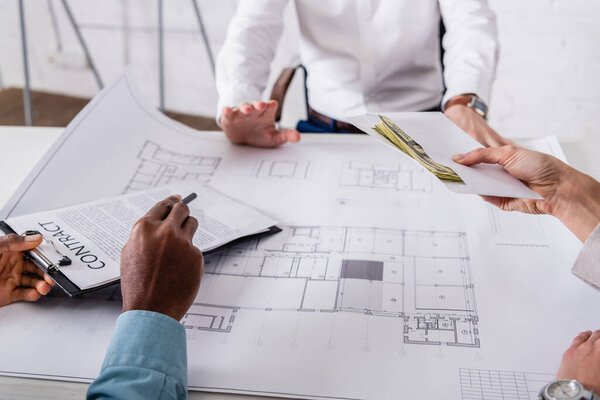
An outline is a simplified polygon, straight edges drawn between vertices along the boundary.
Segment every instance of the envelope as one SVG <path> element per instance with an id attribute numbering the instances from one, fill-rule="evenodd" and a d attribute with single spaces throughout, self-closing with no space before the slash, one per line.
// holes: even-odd
<path id="1" fill-rule="evenodd" d="M 501 165 L 481 164 L 469 167 L 457 163 L 452 160 L 453 154 L 463 154 L 482 147 L 478 142 L 451 122 L 445 115 L 439 112 L 408 112 L 406 113 L 371 113 L 345 118 L 350 122 L 363 131 L 405 157 L 420 165 L 417 161 L 398 149 L 375 131 L 373 127 L 381 121 L 379 115 L 383 115 L 391 119 L 407 134 L 435 161 L 454 170 L 464 183 L 442 181 L 450 190 L 460 193 L 468 193 L 482 195 L 514 198 L 543 199 L 529 188 L 521 181 L 507 173 Z"/>

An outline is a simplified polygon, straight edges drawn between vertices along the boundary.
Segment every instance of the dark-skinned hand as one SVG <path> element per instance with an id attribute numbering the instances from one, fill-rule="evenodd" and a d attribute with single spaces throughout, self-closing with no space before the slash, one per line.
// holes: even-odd
<path id="1" fill-rule="evenodd" d="M 38 246 L 42 241 L 42 235 L 21 236 L 14 234 L 0 237 L 0 307 L 18 301 L 36 301 L 43 295 L 47 294 L 55 283 L 37 267 L 31 262 L 26 260 L 23 251 L 30 250 Z"/>
<path id="2" fill-rule="evenodd" d="M 180 196 L 171 196 L 155 205 L 148 213 L 137 222 L 133 228 L 128 241 L 121 254 L 121 281 L 123 300 L 123 312 L 134 310 L 145 310 L 161 313 L 178 320 L 182 318 L 192 304 L 199 289 L 201 279 L 204 272 L 202 252 L 191 243 L 198 226 L 197 220 L 189 215 L 189 207 L 182 203 Z"/>

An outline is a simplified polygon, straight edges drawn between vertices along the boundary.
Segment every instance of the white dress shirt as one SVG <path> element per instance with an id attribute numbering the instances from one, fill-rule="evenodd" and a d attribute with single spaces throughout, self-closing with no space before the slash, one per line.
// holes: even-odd
<path id="1" fill-rule="evenodd" d="M 347 116 L 371 112 L 418 111 L 431 108 L 459 94 L 475 93 L 487 104 L 495 72 L 498 51 L 495 17 L 485 0 L 294 0 L 301 34 L 299 50 L 301 61 L 308 71 L 308 98 L 310 106 L 316 111 L 342 121 Z M 283 27 L 283 11 L 289 0 L 240 0 L 237 11 L 231 22 L 226 40 L 217 60 L 218 117 L 225 106 L 233 107 L 243 101 L 262 100 L 270 71 L 270 67 Z M 444 78 L 447 89 L 445 95 L 440 62 L 439 35 L 440 16 L 446 26 L 444 41 Z"/>

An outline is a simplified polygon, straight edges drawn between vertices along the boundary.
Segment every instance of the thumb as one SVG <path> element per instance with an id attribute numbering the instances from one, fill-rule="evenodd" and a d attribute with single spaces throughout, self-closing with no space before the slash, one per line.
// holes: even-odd
<path id="1" fill-rule="evenodd" d="M 10 235 L 0 237 L 0 253 L 11 251 L 24 251 L 32 249 L 36 247 L 41 244 L 42 240 L 42 235 L 39 234 L 23 236 L 14 234 L 8 234 Z"/>
<path id="2" fill-rule="evenodd" d="M 286 140 L 286 141 L 293 142 L 295 143 L 300 141 L 300 133 L 295 129 L 283 129 L 279 131 L 280 135 L 285 136 Z"/>
<path id="3" fill-rule="evenodd" d="M 298 131 L 294 129 L 280 129 L 275 132 L 272 137 L 272 146 L 278 146 L 282 145 L 287 142 L 298 142 L 300 139 L 300 135 Z"/>

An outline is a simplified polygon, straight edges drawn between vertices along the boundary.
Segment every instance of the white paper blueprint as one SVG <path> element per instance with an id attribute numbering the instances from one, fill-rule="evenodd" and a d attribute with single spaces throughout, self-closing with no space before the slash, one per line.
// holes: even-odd
<path id="1" fill-rule="evenodd" d="M 3 211 L 3 217 L 48 209 L 181 179 L 201 180 L 281 221 L 283 232 L 206 256 L 206 273 L 195 303 L 183 319 L 188 339 L 189 385 L 191 389 L 305 398 L 396 399 L 438 398 L 477 399 L 503 388 L 521 393 L 517 399 L 534 399 L 533 393 L 556 372 L 562 353 L 579 331 L 599 328 L 600 294 L 569 272 L 581 246 L 575 237 L 551 217 L 523 215 L 498 211 L 476 197 L 450 193 L 440 182 L 366 135 L 304 136 L 301 143 L 270 150 L 231 145 L 221 134 L 199 133 L 167 119 L 140 100 L 127 77 L 122 77 L 114 86 L 105 90 L 74 122 Z M 120 306 L 118 293 L 111 289 L 104 300 L 100 294 L 81 300 L 46 298 L 34 304 L 16 304 L 0 309 L 0 343 L 15 343 L 0 347 L 0 374 L 87 381 L 97 376 Z M 140 172 L 154 170 L 148 177 Z"/>

